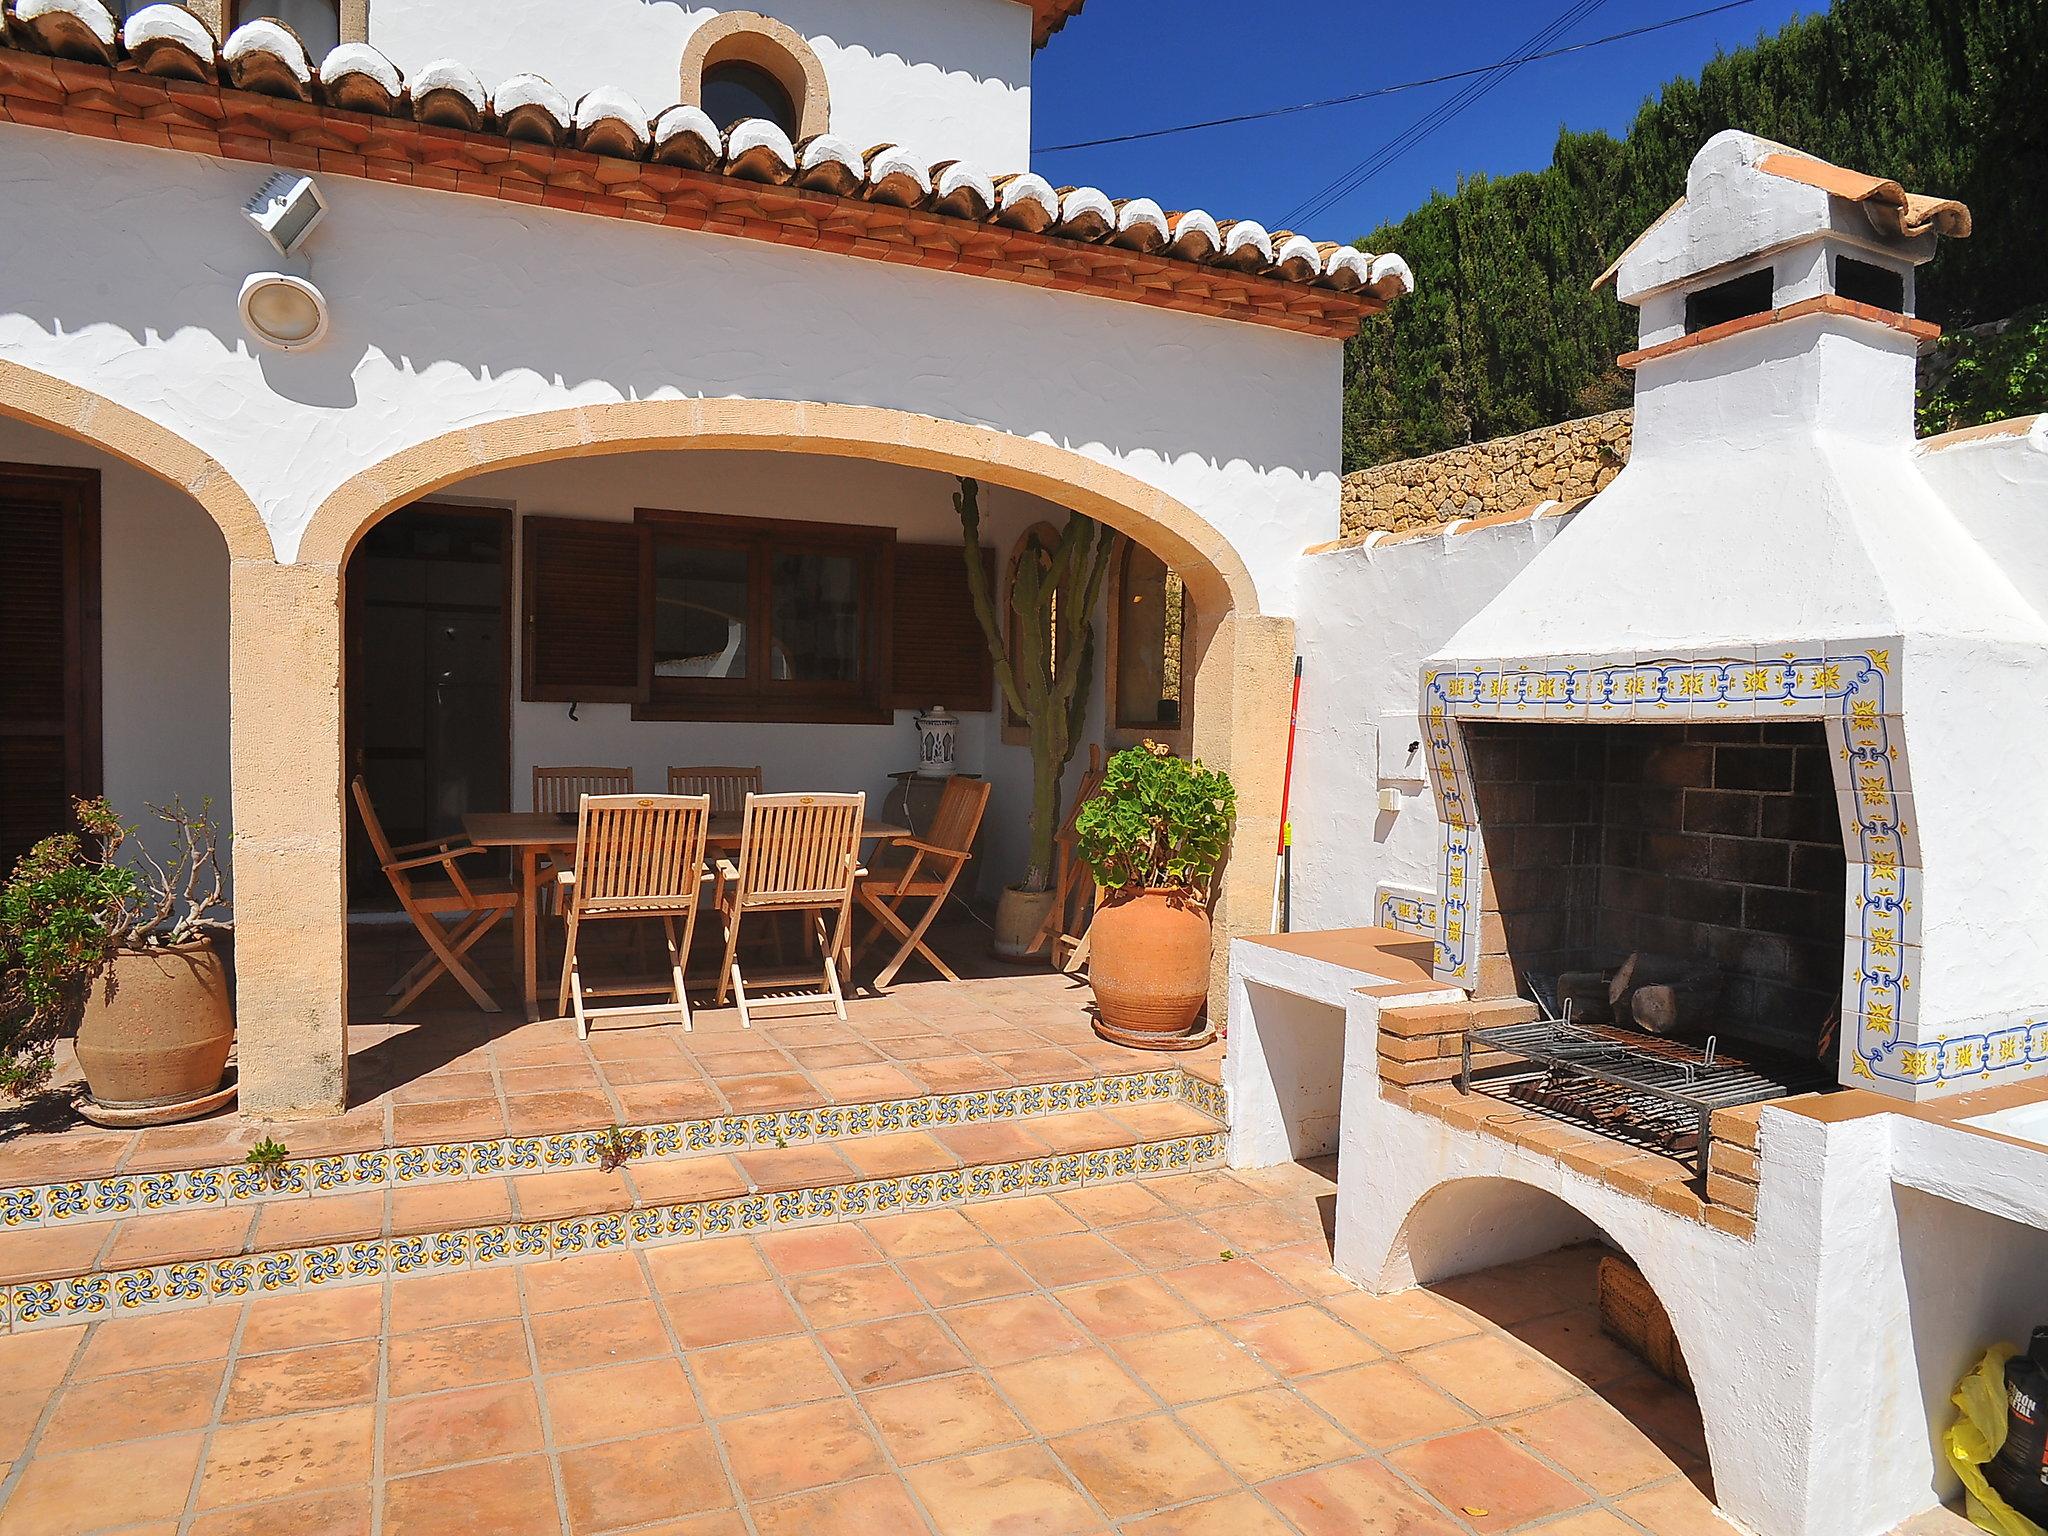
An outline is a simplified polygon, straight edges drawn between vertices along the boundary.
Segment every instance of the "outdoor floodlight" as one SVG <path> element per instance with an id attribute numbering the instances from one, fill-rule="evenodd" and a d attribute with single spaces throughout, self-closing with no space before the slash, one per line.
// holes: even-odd
<path id="1" fill-rule="evenodd" d="M 311 177 L 285 172 L 271 177 L 245 206 L 246 214 L 281 254 L 290 255 L 305 241 L 328 210 L 324 198 Z"/>

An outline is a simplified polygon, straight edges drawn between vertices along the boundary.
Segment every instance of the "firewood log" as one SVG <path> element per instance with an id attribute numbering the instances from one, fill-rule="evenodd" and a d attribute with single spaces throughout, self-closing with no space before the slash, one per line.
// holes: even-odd
<path id="1" fill-rule="evenodd" d="M 1720 988 L 1717 982 L 1709 978 L 1643 985 L 1635 989 L 1630 1000 L 1631 1013 L 1636 1024 L 1651 1034 L 1666 1036 L 1699 1029 L 1709 1022 L 1718 1003 Z"/>
<path id="2" fill-rule="evenodd" d="M 1651 952 L 1635 951 L 1613 973 L 1609 986 L 1609 1001 L 1619 1018 L 1629 1017 L 1627 1002 L 1632 992 L 1641 986 L 1686 980 L 1698 974 L 1701 969 L 1697 962 Z"/>
<path id="3" fill-rule="evenodd" d="M 1558 976 L 1557 989 L 1560 1009 L 1575 1022 L 1593 1024 L 1612 1022 L 1613 1014 L 1609 993 L 1610 972 L 1590 971 L 1565 971 Z"/>

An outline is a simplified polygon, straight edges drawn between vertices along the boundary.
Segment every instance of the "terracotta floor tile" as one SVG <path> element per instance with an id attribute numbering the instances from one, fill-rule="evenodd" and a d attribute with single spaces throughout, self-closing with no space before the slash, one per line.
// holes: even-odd
<path id="1" fill-rule="evenodd" d="M 530 1375 L 531 1367 L 524 1327 L 516 1320 L 503 1319 L 452 1326 L 393 1337 L 388 1346 L 388 1392 L 394 1397 L 508 1380 Z"/>
<path id="2" fill-rule="evenodd" d="M 1168 1203 L 1186 1211 L 1203 1212 L 1245 1203 L 1261 1197 L 1260 1191 L 1224 1170 L 1214 1169 L 1170 1176 L 1147 1181 L 1153 1192 Z"/>
<path id="3" fill-rule="evenodd" d="M 1027 1050 L 1041 1047 L 1044 1043 L 1042 1038 L 1029 1029 L 1015 1024 L 997 1024 L 982 1028 L 956 1030 L 954 1037 L 963 1046 L 983 1054 L 1022 1049 Z"/>
<path id="4" fill-rule="evenodd" d="M 608 1097 L 593 1087 L 588 1089 L 551 1091 L 508 1096 L 505 1100 L 506 1135 L 531 1136 L 601 1128 L 614 1122 L 615 1116 Z"/>
<path id="5" fill-rule="evenodd" d="M 845 1158 L 830 1146 L 792 1146 L 738 1154 L 737 1161 L 755 1189 L 773 1190 L 834 1185 L 850 1182 L 855 1176 Z"/>
<path id="6" fill-rule="evenodd" d="M 1058 1195 L 1057 1201 L 1083 1221 L 1093 1226 L 1106 1228 L 1170 1214 L 1173 1209 L 1153 1195 L 1142 1183 L 1131 1181 L 1091 1186 Z"/>
<path id="7" fill-rule="evenodd" d="M 686 1349 L 706 1348 L 800 1332 L 804 1324 L 785 1296 L 781 1286 L 771 1281 L 759 1281 L 748 1284 L 710 1288 L 664 1299 L 664 1307 L 678 1337 Z"/>
<path id="8" fill-rule="evenodd" d="M 730 1346 L 694 1355 L 690 1364 L 706 1407 L 712 1415 L 725 1416 L 831 1398 L 842 1391 L 819 1347 L 809 1339 L 800 1337 Z"/>
<path id="9" fill-rule="evenodd" d="M 1302 1474 L 1268 1486 L 1263 1491 L 1304 1536 L 1357 1536 L 1361 1532 L 1399 1532 L 1403 1536 L 1463 1536 L 1465 1528 L 1430 1504 L 1378 1461 L 1359 1460 Z"/>
<path id="10" fill-rule="evenodd" d="M 827 1351 L 855 1390 L 940 1375 L 965 1368 L 970 1362 L 937 1322 L 927 1315 L 916 1314 L 838 1329 L 819 1336 Z"/>
<path id="11" fill-rule="evenodd" d="M 1218 1129 L 1216 1120 L 1187 1104 L 1173 1101 L 1121 1105 L 1114 1112 L 1116 1118 L 1142 1141 L 1160 1141 L 1204 1133 Z M 1233 1194 L 1243 1201 L 1256 1198 L 1259 1193 L 1232 1178 Z M 1186 1208 L 1207 1208 L 1207 1204 L 1222 1204 L 1235 1202 L 1215 1200 L 1200 1204 L 1193 1200 L 1177 1201 Z M 1169 1200 L 1173 1199 L 1172 1191 L 1162 1191 Z"/>
<path id="12" fill-rule="evenodd" d="M 882 1256 L 871 1240 L 856 1226 L 836 1224 L 768 1233 L 758 1240 L 761 1252 L 776 1272 L 788 1276 L 876 1263 Z"/>
<path id="13" fill-rule="evenodd" d="M 1325 1306 L 1385 1349 L 1400 1353 L 1474 1335 L 1483 1325 L 1469 1314 L 1425 1290 L 1415 1289 L 1382 1296 L 1359 1291 L 1331 1298 Z"/>
<path id="14" fill-rule="evenodd" d="M 1011 1245 L 1010 1255 L 1038 1283 L 1050 1289 L 1133 1274 L 1137 1268 L 1128 1257 L 1097 1234 L 1082 1232 L 1036 1239 Z"/>
<path id="15" fill-rule="evenodd" d="M 251 1246 L 258 1251 L 379 1237 L 384 1227 L 386 1195 L 382 1190 L 311 1198 L 260 1202 Z"/>
<path id="16" fill-rule="evenodd" d="M 1301 1390 L 1365 1446 L 1379 1449 L 1469 1425 L 1473 1415 L 1398 1362 L 1383 1360 L 1301 1382 Z"/>
<path id="17" fill-rule="evenodd" d="M 513 1211 L 510 1179 L 476 1179 L 403 1186 L 390 1192 L 390 1229 L 394 1234 L 427 1233 L 496 1224 L 509 1220 Z"/>
<path id="18" fill-rule="evenodd" d="M 768 1499 L 882 1473 L 888 1466 L 856 1407 L 849 1400 L 803 1406 L 734 1420 L 721 1430 L 734 1477 L 747 1500 Z"/>
<path id="19" fill-rule="evenodd" d="M 957 1167 L 960 1160 L 928 1133 L 917 1131 L 850 1139 L 842 1142 L 839 1149 L 861 1178 L 880 1178 Z"/>
<path id="20" fill-rule="evenodd" d="M 905 1533 L 917 1531 L 923 1523 L 902 1484 L 893 1476 L 883 1476 L 751 1505 L 750 1511 L 758 1536 L 826 1536 L 830 1533 Z"/>
<path id="21" fill-rule="evenodd" d="M 601 1306 L 533 1315 L 528 1324 L 540 1370 L 545 1374 L 603 1366 L 668 1354 L 672 1346 L 659 1309 L 652 1300 L 610 1303 Z"/>
<path id="22" fill-rule="evenodd" d="M 528 1313 L 535 1314 L 648 1298 L 648 1287 L 636 1253 L 627 1251 L 590 1254 L 521 1265 L 517 1269 Z"/>
<path id="23" fill-rule="evenodd" d="M 1111 1342 L 1114 1353 L 1157 1394 L 1171 1405 L 1268 1386 L 1276 1379 L 1248 1348 L 1215 1326 L 1206 1324 L 1180 1330 L 1129 1337 Z"/>
<path id="24" fill-rule="evenodd" d="M 892 1266 L 878 1265 L 836 1272 L 825 1272 L 800 1277 L 791 1282 L 789 1289 L 806 1321 L 814 1328 L 827 1329 L 891 1317 L 918 1310 L 921 1304 L 916 1294 Z"/>
<path id="25" fill-rule="evenodd" d="M 1103 1350 L 1091 1347 L 1068 1353 L 1047 1356 L 997 1368 L 990 1373 L 997 1385 L 1036 1434 L 1050 1436 L 1151 1411 L 1155 1402 L 1132 1375 Z"/>
<path id="26" fill-rule="evenodd" d="M 1638 1528 L 1611 1511 L 1603 1508 L 1589 1508 L 1548 1521 L 1533 1529 L 1542 1536 L 1638 1536 Z M 1953 1520 L 1961 1520 L 1944 1509 L 1938 1509 L 1939 1513 Z M 1905 1526 L 1893 1528 L 1903 1534 Z"/>
<path id="27" fill-rule="evenodd" d="M 385 1486 L 383 1502 L 383 1530 L 408 1536 L 455 1536 L 459 1533 L 489 1532 L 497 1536 L 558 1536 L 561 1527 L 548 1460 L 539 1455 L 485 1462 L 393 1480 Z"/>
<path id="28" fill-rule="evenodd" d="M 734 1111 L 778 1110 L 814 1106 L 829 1101 L 801 1074 L 789 1072 L 721 1080 L 719 1087 Z"/>
<path id="29" fill-rule="evenodd" d="M 957 1209 L 935 1209 L 873 1219 L 861 1224 L 877 1246 L 892 1257 L 907 1258 L 955 1251 L 988 1245 L 989 1239 Z"/>
<path id="30" fill-rule="evenodd" d="M 1618 1500 L 1617 1508 L 1656 1536 L 1733 1536 L 1734 1529 L 1715 1512 L 1712 1503 L 1689 1481 L 1679 1478 Z"/>
<path id="31" fill-rule="evenodd" d="M 1228 1491 L 1236 1486 L 1235 1479 L 1168 1414 L 1120 1422 L 1112 1432 L 1084 1431 L 1053 1442 L 1052 1449 L 1107 1513 L 1117 1519 L 1148 1513 L 1169 1505 Z"/>
<path id="32" fill-rule="evenodd" d="M 1252 1493 L 1240 1493 L 1185 1506 L 1122 1525 L 1125 1536 L 1296 1536 L 1290 1525 Z"/>
<path id="33" fill-rule="evenodd" d="M 1582 1396 L 1514 1417 L 1500 1426 L 1505 1433 L 1540 1453 L 1601 1495 L 1618 1496 L 1670 1476 L 1677 1470 L 1669 1456 L 1615 1408 L 1593 1396 Z"/>
<path id="34" fill-rule="evenodd" d="M 372 1406 L 353 1406 L 270 1421 L 224 1426 L 216 1431 L 206 1456 L 198 1493 L 198 1507 L 207 1509 L 318 1489 L 353 1485 L 369 1477 L 376 1413 Z"/>
<path id="35" fill-rule="evenodd" d="M 1089 1340 L 1050 1299 L 1036 1294 L 995 1300 L 949 1311 L 942 1316 L 979 1364 L 990 1368 L 1042 1356 L 1066 1353 L 1086 1347 Z"/>
<path id="36" fill-rule="evenodd" d="M 883 1061 L 881 1053 L 866 1045 L 854 1042 L 812 1045 L 790 1045 L 787 1051 L 798 1065 L 815 1075 L 822 1069 L 826 1069 L 876 1063 Z"/>
<path id="37" fill-rule="evenodd" d="M 631 1165 L 630 1178 L 643 1203 L 681 1203 L 733 1197 L 746 1192 L 751 1184 L 734 1159 L 724 1156 L 649 1160 Z"/>
<path id="38" fill-rule="evenodd" d="M 4 1244 L 0 1244 L 0 1283 L 13 1283 L 85 1273 L 95 1268 L 98 1255 L 111 1238 L 107 1223 L 96 1222 L 57 1227 L 6 1232 Z"/>
<path id="39" fill-rule="evenodd" d="M 1010 1243 L 1083 1231 L 1085 1225 L 1052 1196 L 1032 1195 L 980 1203 L 966 1207 L 964 1215 L 996 1242 Z"/>
<path id="40" fill-rule="evenodd" d="M 771 1278 L 771 1272 L 750 1239 L 741 1236 L 663 1246 L 645 1250 L 643 1257 L 658 1292 L 669 1296 L 689 1291 Z"/>
<path id="41" fill-rule="evenodd" d="M 714 1116 L 724 1112 L 725 1102 L 723 1095 L 706 1082 L 690 1079 L 637 1085 L 622 1084 L 614 1090 L 627 1122 L 636 1124 L 690 1120 Z"/>
<path id="42" fill-rule="evenodd" d="M 1259 1253 L 1293 1244 L 1328 1241 L 1322 1217 L 1313 1205 L 1261 1201 L 1204 1212 L 1201 1223 L 1221 1237 L 1225 1245 L 1243 1253 Z"/>
<path id="43" fill-rule="evenodd" d="M 521 1218 L 546 1220 L 629 1208 L 634 1202 L 623 1171 L 581 1170 L 529 1174 L 514 1180 L 514 1192 Z"/>
<path id="44" fill-rule="evenodd" d="M 1200 1321 L 1199 1315 L 1152 1276 L 1130 1276 L 1066 1288 L 1060 1291 L 1058 1301 L 1103 1339 L 1116 1339 L 1190 1325 Z"/>
<path id="45" fill-rule="evenodd" d="M 444 1103 L 405 1104 L 392 1106 L 393 1139 L 396 1145 L 422 1145 L 440 1142 L 492 1139 L 507 1135 L 505 1116 L 497 1099 L 480 1099 Z"/>
<path id="46" fill-rule="evenodd" d="M 1160 1277 L 1200 1313 L 1219 1320 L 1245 1316 L 1300 1302 L 1300 1294 L 1247 1257 L 1171 1270 Z"/>
<path id="47" fill-rule="evenodd" d="M 719 1052 L 702 1058 L 702 1067 L 715 1082 L 725 1079 L 789 1072 L 791 1065 L 790 1059 L 763 1036 L 746 1049 Z"/>
<path id="48" fill-rule="evenodd" d="M 1510 1337 L 1486 1334 L 1415 1350 L 1404 1357 L 1410 1366 L 1443 1391 L 1487 1418 L 1522 1412 L 1585 1391 L 1583 1384 Z"/>
<path id="49" fill-rule="evenodd" d="M 1616 1408 L 1662 1450 L 1690 1470 L 1693 1463 L 1707 1460 L 1703 1423 L 1695 1394 L 1651 1374 L 1647 1369 L 1639 1369 L 1631 1376 L 1604 1384 L 1599 1390 L 1601 1396 Z"/>
<path id="50" fill-rule="evenodd" d="M 672 1358 L 660 1358 L 548 1377 L 543 1386 L 556 1443 L 574 1445 L 635 1435 L 653 1428 L 686 1428 L 700 1423 L 700 1415 L 682 1363 Z"/>
<path id="51" fill-rule="evenodd" d="M 1265 1250 L 1257 1254 L 1258 1262 L 1307 1296 L 1322 1299 L 1359 1294 L 1359 1287 L 1334 1269 L 1330 1243 L 1319 1238 L 1314 1240 Z"/>
<path id="52" fill-rule="evenodd" d="M 677 1057 L 633 1058 L 602 1063 L 601 1072 L 603 1083 L 617 1093 L 622 1088 L 666 1084 L 702 1084 L 704 1078 L 698 1067 Z"/>
<path id="53" fill-rule="evenodd" d="M 190 1527 L 190 1536 L 278 1536 L 285 1532 L 317 1533 L 321 1536 L 367 1536 L 372 1528 L 372 1497 L 368 1487 L 322 1491 L 201 1516 Z"/>
<path id="54" fill-rule="evenodd" d="M 4 1527 L 9 1536 L 74 1536 L 79 1529 L 79 1510 L 89 1507 L 103 1524 L 120 1525 L 155 1519 L 174 1519 L 183 1512 L 202 1447 L 200 1435 L 159 1439 L 149 1447 L 147 1456 L 138 1456 L 131 1447 L 111 1446 L 70 1455 L 38 1456 L 24 1471 L 4 1510 Z"/>
<path id="55" fill-rule="evenodd" d="M 572 1533 L 599 1532 L 650 1522 L 656 1519 L 727 1507 L 734 1501 L 709 1433 L 701 1428 L 618 1441 L 561 1453 L 560 1465 Z"/>
<path id="56" fill-rule="evenodd" d="M 1390 1453 L 1387 1461 L 1451 1510 L 1458 1512 L 1480 1533 L 1498 1531 L 1581 1507 L 1592 1500 L 1586 1491 L 1556 1474 L 1499 1432 L 1483 1427 L 1418 1443 Z"/>
<path id="57" fill-rule="evenodd" d="M 254 1215 L 246 1206 L 131 1217 L 119 1222 L 105 1253 L 104 1268 L 115 1269 L 223 1256 L 242 1252 Z M 63 1234 L 64 1228 L 34 1234 L 43 1237 Z"/>
<path id="58" fill-rule="evenodd" d="M 927 1033 L 886 1038 L 877 1042 L 878 1047 L 888 1058 L 899 1062 L 944 1058 L 957 1054 L 958 1046 L 945 1035 Z"/>
<path id="59" fill-rule="evenodd" d="M 1357 1452 L 1349 1440 L 1305 1401 L 1285 1388 L 1271 1388 L 1189 1405 L 1178 1410 L 1181 1420 L 1196 1432 L 1211 1449 L 1248 1482 L 1259 1482 L 1341 1460 Z"/>
<path id="60" fill-rule="evenodd" d="M 122 1374 L 76 1384 L 62 1394 L 38 1444 L 38 1454 L 83 1450 L 116 1442 L 202 1428 L 212 1420 L 215 1399 L 225 1370 L 225 1362 L 218 1360 Z"/>
<path id="61" fill-rule="evenodd" d="M 1146 1269 L 1164 1269 L 1218 1260 L 1230 1244 L 1195 1218 L 1179 1213 L 1119 1226 L 1104 1234 L 1114 1245 Z"/>
<path id="62" fill-rule="evenodd" d="M 898 1066 L 880 1059 L 880 1053 L 859 1047 L 864 1059 L 857 1064 L 810 1066 L 811 1075 L 834 1102 L 845 1103 L 875 1102 L 916 1097 L 928 1090 Z"/>
<path id="63" fill-rule="evenodd" d="M 238 1351 L 245 1356 L 276 1350 L 304 1348 L 353 1340 L 375 1341 L 383 1327 L 383 1292 L 380 1286 L 363 1285 L 258 1299 L 248 1304 Z M 203 1308 L 183 1316 L 198 1317 L 210 1311 L 233 1309 Z"/>
<path id="64" fill-rule="evenodd" d="M 235 1306 L 214 1304 L 183 1311 L 110 1318 L 96 1326 L 78 1361 L 77 1377 L 86 1378 L 145 1368 L 224 1359 L 239 1319 Z M 80 1328 L 25 1332 L 0 1338 L 0 1377 L 14 1390 L 55 1383 L 62 1375 L 85 1330 Z M 377 1296 L 376 1287 L 364 1287 L 333 1293 Z"/>
<path id="65" fill-rule="evenodd" d="M 979 1375 L 959 1375 L 886 1388 L 863 1395 L 862 1402 L 896 1461 L 905 1464 L 928 1461 L 1025 1439 L 1029 1433 L 987 1380 Z"/>
<path id="66" fill-rule="evenodd" d="M 350 1341 L 243 1357 L 236 1363 L 221 1416 L 225 1423 L 373 1401 L 377 1397 L 381 1347 L 375 1338 Z"/>
<path id="67" fill-rule="evenodd" d="M 991 1053 L 988 1060 L 1021 1083 L 1035 1083 L 1085 1080 L 1091 1075 L 1087 1064 L 1070 1050 L 1047 1047 Z"/>
<path id="68" fill-rule="evenodd" d="M 516 1316 L 520 1308 L 518 1272 L 511 1268 L 489 1268 L 445 1274 L 399 1278 L 390 1285 L 391 1333 L 399 1335 L 461 1323 L 471 1323 Z"/>
<path id="69" fill-rule="evenodd" d="M 1101 1529 L 1101 1521 L 1048 1452 L 1036 1446 L 989 1452 L 936 1465 L 913 1468 L 907 1476 L 943 1536 L 984 1536 L 991 1532 L 1029 1533 L 1033 1536 L 1082 1536 Z"/>
<path id="70" fill-rule="evenodd" d="M 385 1469 L 388 1476 L 400 1476 L 487 1456 L 519 1454 L 540 1450 L 542 1443 L 541 1421 L 534 1391 L 530 1382 L 516 1381 L 403 1400 L 389 1405 L 384 1440 Z"/>
<path id="71" fill-rule="evenodd" d="M 1512 1335 L 1587 1385 L 1598 1388 L 1639 1374 L 1643 1368 L 1639 1358 L 1601 1331 L 1597 1312 L 1591 1306 L 1527 1321 L 1509 1330 Z"/>
<path id="72" fill-rule="evenodd" d="M 1051 1116 L 1032 1122 L 1034 1130 L 1058 1152 L 1080 1152 L 1127 1145 L 1134 1139 L 1120 1118 L 1099 1111 L 1081 1111 Z"/>
<path id="73" fill-rule="evenodd" d="M 1304 1377 L 1384 1358 L 1381 1351 L 1362 1336 L 1313 1306 L 1303 1305 L 1231 1320 L 1224 1324 L 1226 1330 L 1250 1346 L 1269 1367 L 1284 1378 Z"/>
<path id="74" fill-rule="evenodd" d="M 900 1267 L 927 1302 L 936 1307 L 946 1307 L 1032 1290 L 1031 1280 L 1000 1250 L 989 1248 L 900 1260 Z"/>
<path id="75" fill-rule="evenodd" d="M 1036 1122 L 1026 1123 L 993 1122 L 944 1128 L 936 1132 L 937 1139 L 966 1165 L 991 1164 L 1046 1156 L 1054 1149 L 1035 1132 Z"/>
<path id="76" fill-rule="evenodd" d="M 1506 1328 L 1561 1310 L 1577 1299 L 1560 1293 L 1561 1274 L 1555 1266 L 1539 1268 L 1529 1263 L 1518 1263 L 1464 1274 L 1429 1284 L 1428 1290 Z"/>
<path id="77" fill-rule="evenodd" d="M 903 1063 L 903 1070 L 921 1083 L 931 1093 L 953 1093 L 979 1091 L 1009 1085 L 1013 1080 L 985 1056 L 974 1054 L 914 1059 Z"/>

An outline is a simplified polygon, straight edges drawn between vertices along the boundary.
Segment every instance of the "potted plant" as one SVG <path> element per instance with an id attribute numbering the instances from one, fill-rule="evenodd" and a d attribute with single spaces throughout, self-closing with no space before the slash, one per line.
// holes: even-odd
<path id="1" fill-rule="evenodd" d="M 1214 878 L 1227 850 L 1235 817 L 1236 791 L 1227 775 L 1173 755 L 1167 747 L 1149 741 L 1114 754 L 1106 768 L 1100 789 L 1081 808 L 1075 822 L 1079 853 L 1106 894 L 1090 929 L 1089 975 L 1098 1005 L 1097 1033 L 1118 1043 L 1161 1049 L 1184 1049 L 1207 1042 L 1211 1031 L 1195 1029 L 1208 992 L 1211 944 L 1209 908 Z"/>
<path id="2" fill-rule="evenodd" d="M 208 803 L 193 813 L 178 803 L 149 809 L 170 828 L 174 852 L 167 864 L 152 857 L 102 799 L 78 802 L 79 831 L 46 838 L 23 856 L 0 889 L 0 1085 L 21 1098 L 42 1088 L 53 1070 L 55 1040 L 75 1023 L 77 1057 L 88 1089 L 81 1113 L 100 1124 L 163 1124 L 216 1109 L 233 1095 L 222 1079 L 235 1036 L 227 967 L 216 942 L 229 928 L 216 914 L 226 905 L 219 832 Z"/>
<path id="3" fill-rule="evenodd" d="M 1014 959 L 1032 952 L 1053 901 L 1055 846 L 1059 829 L 1061 780 L 1083 733 L 1093 655 L 1093 621 L 1116 540 L 1114 531 L 1079 513 L 1072 514 L 1053 545 L 1027 550 L 1012 573 L 1008 608 L 1017 621 L 1013 629 L 1002 621 L 981 553 L 977 481 L 962 477 L 953 502 L 962 523 L 968 579 L 973 606 L 991 655 L 1002 698 L 1025 724 L 1033 768 L 1027 867 L 1024 881 L 1005 890 L 998 907 L 994 950 Z"/>

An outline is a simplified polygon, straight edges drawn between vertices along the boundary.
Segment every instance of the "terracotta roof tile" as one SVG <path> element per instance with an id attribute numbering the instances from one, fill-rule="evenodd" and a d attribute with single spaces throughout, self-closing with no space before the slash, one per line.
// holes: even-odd
<path id="1" fill-rule="evenodd" d="M 1966 238 L 1971 232 L 1971 216 L 1968 207 L 1956 200 L 1907 192 L 1898 182 L 1845 168 L 1796 151 L 1784 150 L 1763 155 L 1756 168 L 1765 173 L 1819 188 L 1837 197 L 1863 204 L 1880 231 L 1891 236 L 1915 236 L 1931 231 L 1950 238 Z"/>

